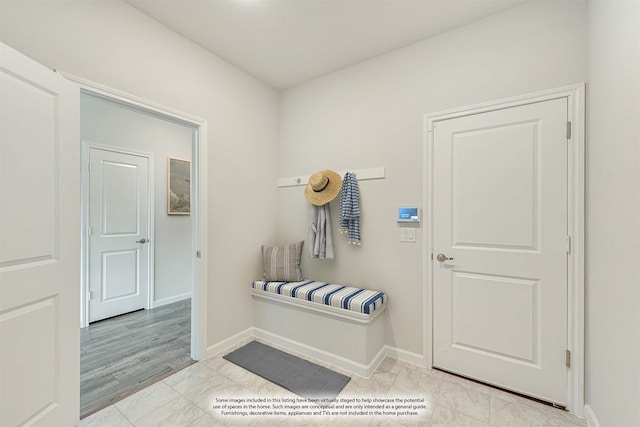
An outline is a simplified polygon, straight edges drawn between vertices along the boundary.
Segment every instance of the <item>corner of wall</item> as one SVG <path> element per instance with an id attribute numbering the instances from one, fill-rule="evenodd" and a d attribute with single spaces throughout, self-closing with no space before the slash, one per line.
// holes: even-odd
<path id="1" fill-rule="evenodd" d="M 585 419 L 586 419 L 588 427 L 601 427 L 601 425 L 593 409 L 590 405 L 586 404 L 584 408 Z"/>

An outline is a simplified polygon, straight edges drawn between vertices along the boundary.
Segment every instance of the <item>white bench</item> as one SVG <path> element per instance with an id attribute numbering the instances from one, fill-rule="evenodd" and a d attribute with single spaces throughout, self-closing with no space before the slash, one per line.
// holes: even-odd
<path id="1" fill-rule="evenodd" d="M 254 281 L 252 285 L 252 292 L 254 300 L 254 324 L 257 336 L 286 348 L 326 362 L 366 377 L 371 375 L 382 358 L 385 341 L 385 317 L 388 297 L 384 293 L 366 289 L 309 280 L 300 282 L 276 282 Z"/>

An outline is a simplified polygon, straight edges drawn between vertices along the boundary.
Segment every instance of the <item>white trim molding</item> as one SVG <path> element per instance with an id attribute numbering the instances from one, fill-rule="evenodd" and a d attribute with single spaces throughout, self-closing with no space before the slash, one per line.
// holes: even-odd
<path id="1" fill-rule="evenodd" d="M 155 167 L 154 154 L 149 152 L 108 145 L 85 140 L 81 140 L 81 147 L 81 192 L 81 263 L 82 267 L 81 286 L 81 328 L 88 327 L 90 322 L 89 295 L 90 288 L 89 271 L 90 244 L 89 231 L 90 223 L 89 218 L 90 210 L 89 206 L 90 200 L 90 173 L 88 165 L 90 160 L 90 150 L 95 149 L 147 158 L 147 178 L 149 185 L 149 189 L 147 205 L 148 219 L 148 228 L 145 233 L 149 240 L 147 294 L 146 309 L 155 308 L 154 298 L 155 268 L 155 237 L 154 232 L 155 224 Z"/>
<path id="2" fill-rule="evenodd" d="M 590 405 L 585 405 L 584 408 L 584 416 L 587 422 L 588 427 L 601 427 L 601 425 L 593 409 Z"/>
<path id="3" fill-rule="evenodd" d="M 255 327 L 250 327 L 209 347 L 207 351 L 207 358 L 222 355 L 256 339 L 274 347 L 295 355 L 299 355 L 316 363 L 325 364 L 364 378 L 370 378 L 376 370 L 385 357 L 391 357 L 401 361 L 423 367 L 422 356 L 411 352 L 386 345 L 382 347 L 369 363 L 365 365 L 335 354 L 290 339 Z"/>
<path id="4" fill-rule="evenodd" d="M 424 355 L 419 354 L 415 353 L 395 347 L 387 345 L 385 347 L 385 356 L 391 357 L 404 362 L 420 367 L 425 367 Z"/>
<path id="5" fill-rule="evenodd" d="M 191 269 L 192 273 L 191 356 L 194 360 L 199 360 L 207 354 L 207 293 L 208 222 L 208 149 L 207 120 L 144 99 L 131 94 L 108 87 L 65 72 L 57 71 L 62 76 L 78 84 L 82 92 L 133 108 L 156 115 L 164 119 L 180 123 L 194 128 L 194 135 L 192 143 L 192 192 L 194 196 L 191 200 L 192 230 Z"/>
<path id="6" fill-rule="evenodd" d="M 217 356 L 218 355 L 229 351 L 234 348 L 249 342 L 252 341 L 255 336 L 253 327 L 250 327 L 238 333 L 219 342 L 208 347 L 205 354 L 203 355 L 203 359 Z"/>
<path id="7" fill-rule="evenodd" d="M 436 122 L 472 114 L 561 98 L 568 98 L 568 119 L 571 123 L 571 133 L 568 146 L 568 231 L 572 239 L 571 250 L 568 257 L 568 315 L 567 346 L 571 353 L 571 366 L 568 372 L 568 409 L 579 417 L 583 417 L 584 407 L 584 308 L 585 304 L 584 283 L 584 198 L 585 184 L 584 180 L 585 146 L 584 128 L 585 124 L 585 83 L 579 84 L 463 107 L 424 115 L 424 136 L 423 183 L 425 190 L 423 197 L 423 206 L 433 207 L 433 127 Z M 429 254 L 433 252 L 432 238 L 434 227 L 432 220 L 433 215 L 427 213 L 423 233 L 423 291 L 425 298 L 423 306 L 424 354 L 425 366 L 433 367 L 433 284 L 432 265 Z"/>
<path id="8" fill-rule="evenodd" d="M 116 89 L 58 70 L 55 71 L 62 76 L 78 84 L 82 90 L 89 92 L 94 95 L 100 95 L 111 101 L 118 101 L 130 107 L 136 107 L 143 111 L 152 112 L 171 119 L 190 125 L 200 126 L 201 124 L 206 123 L 205 119 L 179 111 L 174 109 Z"/>
<path id="9" fill-rule="evenodd" d="M 191 292 L 180 294 L 175 296 L 156 300 L 153 303 L 153 307 L 155 308 L 166 305 L 176 302 L 191 298 Z"/>

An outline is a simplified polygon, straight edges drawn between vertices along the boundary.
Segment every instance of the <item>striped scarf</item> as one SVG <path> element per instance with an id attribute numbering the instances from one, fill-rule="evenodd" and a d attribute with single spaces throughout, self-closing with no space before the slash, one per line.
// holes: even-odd
<path id="1" fill-rule="evenodd" d="M 361 245 L 360 224 L 360 200 L 358 184 L 355 173 L 347 172 L 344 177 L 341 189 L 339 224 L 339 229 L 340 233 L 348 233 L 349 241 L 350 244 Z"/>

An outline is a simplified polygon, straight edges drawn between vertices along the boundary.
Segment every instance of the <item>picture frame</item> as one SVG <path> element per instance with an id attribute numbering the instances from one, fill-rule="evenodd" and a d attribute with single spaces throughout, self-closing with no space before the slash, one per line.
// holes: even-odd
<path id="1" fill-rule="evenodd" d="M 173 157 L 168 157 L 167 190 L 167 203 L 168 215 L 190 215 L 191 176 L 191 161 L 189 160 Z"/>

